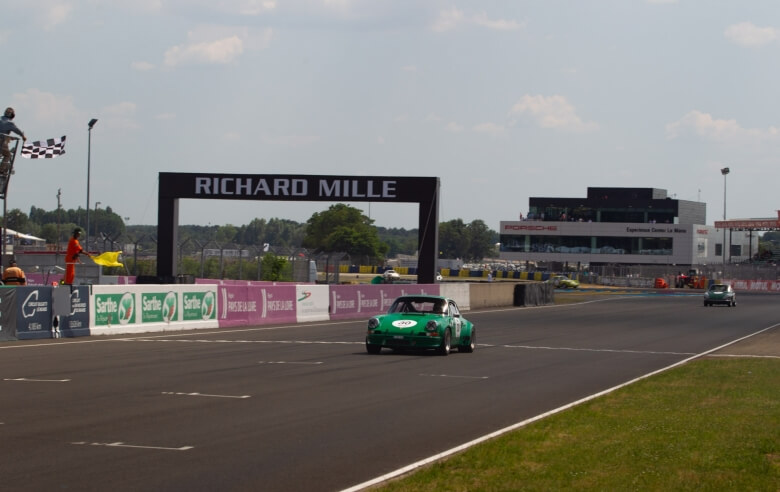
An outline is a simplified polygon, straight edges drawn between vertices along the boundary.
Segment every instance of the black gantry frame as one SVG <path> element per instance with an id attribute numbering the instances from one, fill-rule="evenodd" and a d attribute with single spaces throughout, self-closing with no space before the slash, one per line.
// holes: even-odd
<path id="1" fill-rule="evenodd" d="M 177 276 L 178 215 L 180 199 L 255 200 L 351 202 L 379 202 L 418 203 L 418 262 L 417 273 L 418 283 L 434 283 L 437 269 L 440 179 L 436 177 L 344 176 L 318 175 L 272 175 L 205 173 L 183 173 L 161 172 L 159 176 L 157 274 L 159 278 L 168 278 Z"/>

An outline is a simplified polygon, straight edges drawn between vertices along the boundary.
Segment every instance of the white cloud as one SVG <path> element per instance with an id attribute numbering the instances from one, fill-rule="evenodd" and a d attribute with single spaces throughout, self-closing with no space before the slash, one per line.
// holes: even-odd
<path id="1" fill-rule="evenodd" d="M 745 144 L 763 140 L 780 140 L 780 129 L 776 127 L 770 127 L 766 129 L 747 129 L 742 127 L 733 119 L 716 119 L 712 115 L 693 109 L 679 120 L 666 125 L 667 138 L 672 139 L 679 138 L 691 134 L 706 140 L 722 143 Z"/>
<path id="2" fill-rule="evenodd" d="M 217 5 L 226 7 L 225 10 L 229 12 L 235 12 L 242 15 L 251 15 L 249 16 L 259 15 L 272 10 L 276 9 L 276 2 L 269 0 L 242 0 L 232 1 L 224 0 Z"/>
<path id="3" fill-rule="evenodd" d="M 162 121 L 168 120 L 172 120 L 176 118 L 176 114 L 174 113 L 161 113 L 154 116 L 154 118 L 158 120 L 164 120 Z"/>
<path id="4" fill-rule="evenodd" d="M 464 21 L 464 13 L 458 9 L 453 7 L 449 10 L 440 12 L 439 17 L 433 22 L 432 29 L 437 32 L 444 32 L 455 28 Z"/>
<path id="5" fill-rule="evenodd" d="M 452 132 L 455 133 L 462 132 L 464 128 L 463 127 L 463 126 L 455 122 L 449 122 L 445 127 L 446 131 Z"/>
<path id="6" fill-rule="evenodd" d="M 148 71 L 154 69 L 154 65 L 148 62 L 142 61 L 138 61 L 140 62 L 132 62 L 131 64 L 131 68 L 138 71 Z"/>
<path id="7" fill-rule="evenodd" d="M 12 99 L 12 105 L 16 106 L 17 118 L 21 119 L 22 114 L 27 118 L 31 117 L 35 120 L 40 122 L 42 121 L 54 123 L 60 123 L 69 122 L 77 112 L 72 96 L 64 96 L 46 92 L 34 88 L 28 90 L 24 93 L 14 95 Z"/>
<path id="8" fill-rule="evenodd" d="M 104 107 L 103 110 L 104 113 L 114 116 L 125 116 L 132 115 L 135 113 L 137 106 L 135 103 L 129 102 L 122 102 L 109 106 Z"/>
<path id="9" fill-rule="evenodd" d="M 472 22 L 479 26 L 495 30 L 515 30 L 525 26 L 525 23 L 518 23 L 517 21 L 500 19 L 494 20 L 488 18 L 486 13 L 483 12 L 472 17 Z"/>
<path id="10" fill-rule="evenodd" d="M 489 122 L 474 125 L 472 130 L 478 133 L 482 133 L 487 134 L 494 136 L 499 136 L 505 134 L 505 128 L 504 126 Z"/>
<path id="11" fill-rule="evenodd" d="M 598 124 L 594 122 L 584 122 L 577 114 L 575 109 L 564 96 L 556 95 L 547 97 L 540 95 L 525 95 L 511 108 L 510 115 L 525 115 L 531 117 L 540 127 L 565 130 L 577 132 L 590 131 L 598 129 Z"/>
<path id="12" fill-rule="evenodd" d="M 494 30 L 515 30 L 524 27 L 524 23 L 520 23 L 514 20 L 496 19 L 490 19 L 484 11 L 471 16 L 466 16 L 463 11 L 454 7 L 448 10 L 441 11 L 433 23 L 431 29 L 436 32 L 443 32 L 455 29 L 462 25 L 474 25 Z"/>
<path id="13" fill-rule="evenodd" d="M 97 117 L 101 119 L 101 124 L 111 128 L 126 129 L 136 129 L 140 126 L 135 122 L 135 117 L 137 106 L 134 102 L 124 101 L 115 104 L 103 107 Z"/>
<path id="14" fill-rule="evenodd" d="M 48 30 L 52 29 L 58 25 L 64 23 L 69 18 L 74 6 L 67 3 L 56 3 L 46 7 L 43 11 L 43 22 L 44 28 Z"/>
<path id="15" fill-rule="evenodd" d="M 294 147 L 309 146 L 322 140 L 321 136 L 311 135 L 289 135 L 271 136 L 265 135 L 260 138 L 264 144 Z"/>
<path id="16" fill-rule="evenodd" d="M 175 46 L 167 50 L 164 56 L 164 60 L 165 65 L 171 67 L 188 64 L 226 64 L 233 61 L 243 53 L 243 41 L 237 36 L 230 37 L 210 42 L 201 42 Z"/>
<path id="17" fill-rule="evenodd" d="M 725 37 L 736 44 L 749 47 L 761 46 L 770 43 L 778 38 L 779 30 L 771 27 L 760 27 L 756 26 L 750 22 L 741 22 L 727 27 L 724 32 Z"/>

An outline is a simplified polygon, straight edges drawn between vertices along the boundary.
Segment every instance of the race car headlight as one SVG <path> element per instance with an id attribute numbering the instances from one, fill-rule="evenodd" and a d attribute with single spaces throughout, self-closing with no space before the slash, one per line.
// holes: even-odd
<path id="1" fill-rule="evenodd" d="M 368 329 L 370 333 L 372 331 L 379 327 L 380 324 L 378 319 L 376 318 L 370 318 L 368 322 Z"/>
<path id="2" fill-rule="evenodd" d="M 437 331 L 438 327 L 438 325 L 436 321 L 432 320 L 428 321 L 425 327 L 426 331 L 433 332 Z"/>

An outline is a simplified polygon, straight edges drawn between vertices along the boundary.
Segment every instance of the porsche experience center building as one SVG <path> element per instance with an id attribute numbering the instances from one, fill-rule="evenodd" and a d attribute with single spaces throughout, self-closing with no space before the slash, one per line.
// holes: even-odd
<path id="1" fill-rule="evenodd" d="M 758 250 L 759 237 L 751 228 L 717 228 L 731 221 L 710 226 L 706 225 L 706 203 L 673 199 L 667 196 L 666 190 L 651 188 L 588 188 L 586 198 L 562 198 L 530 197 L 528 217 L 523 220 L 500 222 L 500 258 L 513 261 L 555 262 L 596 265 L 617 264 L 645 264 L 702 265 L 718 263 L 737 263 L 750 259 Z"/>

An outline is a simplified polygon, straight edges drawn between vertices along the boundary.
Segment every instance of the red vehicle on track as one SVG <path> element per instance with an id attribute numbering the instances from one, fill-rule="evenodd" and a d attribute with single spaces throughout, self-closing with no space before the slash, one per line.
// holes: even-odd
<path id="1" fill-rule="evenodd" d="M 675 280 L 675 288 L 682 288 L 687 287 L 692 288 L 696 288 L 699 283 L 699 279 L 700 277 L 698 271 L 694 269 L 690 269 L 687 274 L 679 273 Z"/>

